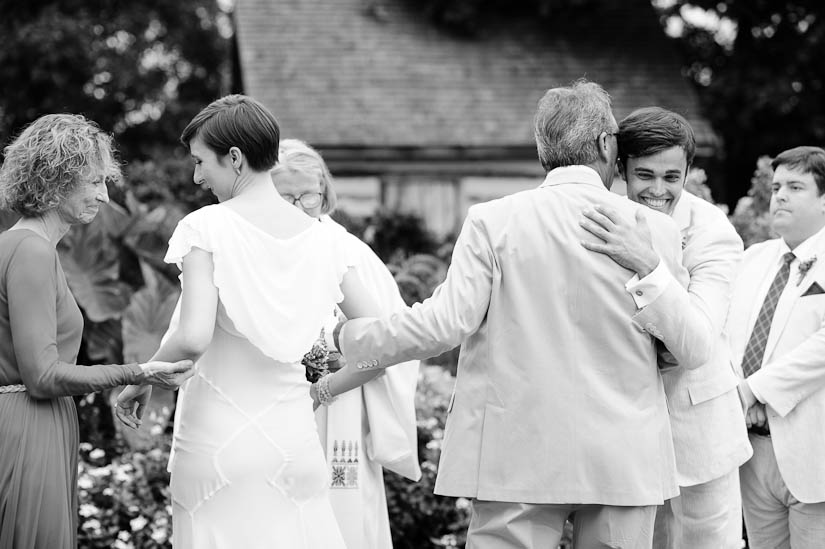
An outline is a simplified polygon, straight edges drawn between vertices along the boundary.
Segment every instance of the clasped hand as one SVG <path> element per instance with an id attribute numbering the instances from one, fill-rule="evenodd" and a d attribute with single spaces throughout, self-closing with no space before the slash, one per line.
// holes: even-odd
<path id="1" fill-rule="evenodd" d="M 746 380 L 742 380 L 738 387 L 738 392 L 745 416 L 745 420 L 747 428 L 756 427 L 762 427 L 766 425 L 767 419 L 765 404 L 759 402 L 756 398 Z"/>
<path id="2" fill-rule="evenodd" d="M 121 422 L 133 429 L 138 429 L 142 423 L 142 418 L 151 396 L 152 385 L 163 389 L 172 390 L 176 389 L 184 382 L 193 375 L 193 362 L 189 360 L 183 360 L 174 363 L 154 361 L 139 365 L 143 372 L 143 385 L 129 385 L 118 395 L 115 407 L 115 415 Z"/>
<path id="3" fill-rule="evenodd" d="M 606 255 L 621 266 L 638 274 L 641 279 L 654 270 L 659 262 L 659 258 L 652 245 L 651 233 L 644 215 L 641 209 L 637 210 L 634 224 L 626 220 L 616 211 L 603 205 L 596 205 L 591 209 L 583 211 L 583 217 L 578 224 L 603 242 L 582 241 L 582 245 L 588 250 Z"/>

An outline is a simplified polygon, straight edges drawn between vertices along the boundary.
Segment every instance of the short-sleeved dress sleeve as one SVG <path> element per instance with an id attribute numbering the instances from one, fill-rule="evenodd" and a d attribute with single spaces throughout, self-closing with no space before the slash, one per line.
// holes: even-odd
<path id="1" fill-rule="evenodd" d="M 200 210 L 183 218 L 178 224 L 175 230 L 170 238 L 166 255 L 164 259 L 165 263 L 176 263 L 182 270 L 182 262 L 184 257 L 190 252 L 192 248 L 199 248 L 209 252 L 213 252 L 212 246 L 208 242 L 208 232 L 204 230 L 203 223 L 204 216 L 198 213 Z"/>

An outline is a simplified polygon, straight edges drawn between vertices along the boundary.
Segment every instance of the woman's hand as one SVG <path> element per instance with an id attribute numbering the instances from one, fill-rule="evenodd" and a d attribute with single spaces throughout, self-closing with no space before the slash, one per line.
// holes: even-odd
<path id="1" fill-rule="evenodd" d="M 313 411 L 315 411 L 321 406 L 320 401 L 318 397 L 317 386 L 317 382 L 311 384 L 310 389 L 310 395 L 312 399 L 313 403 Z"/>
<path id="2" fill-rule="evenodd" d="M 185 381 L 193 375 L 193 362 L 190 360 L 182 360 L 174 363 L 154 361 L 139 365 L 143 371 L 144 377 L 141 382 L 144 384 L 149 384 L 167 390 L 175 390 Z"/>
<path id="3" fill-rule="evenodd" d="M 139 428 L 142 423 L 142 418 L 151 396 L 152 387 L 148 385 L 129 385 L 118 395 L 115 407 L 116 416 L 122 423 L 135 430 Z"/>

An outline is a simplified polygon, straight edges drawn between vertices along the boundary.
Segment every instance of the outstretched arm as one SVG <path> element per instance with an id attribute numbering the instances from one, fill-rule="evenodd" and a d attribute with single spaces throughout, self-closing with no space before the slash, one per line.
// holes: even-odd
<path id="1" fill-rule="evenodd" d="M 213 265 L 212 254 L 202 249 L 195 247 L 183 258 L 182 292 L 180 299 L 180 322 L 177 327 L 155 353 L 151 360 L 171 360 L 190 359 L 195 362 L 206 350 L 213 336 L 217 312 L 218 292 L 213 280 Z M 139 427 L 151 394 L 151 387 L 130 385 L 119 394 L 116 407 L 116 416 L 126 425 L 133 428 Z"/>
<path id="2" fill-rule="evenodd" d="M 187 361 L 173 364 L 151 362 L 143 364 L 83 366 L 60 361 L 57 344 L 58 264 L 54 249 L 45 241 L 38 237 L 23 240 L 15 251 L 6 273 L 6 279 L 11 340 L 22 382 L 33 399 L 46 399 L 61 396 L 84 394 L 128 383 L 151 383 L 173 387 L 188 377 L 191 363 Z"/>
<path id="3" fill-rule="evenodd" d="M 343 278 L 341 288 L 345 300 L 338 305 L 347 318 L 375 317 L 382 315 L 382 311 L 376 300 L 372 296 L 368 290 L 362 283 L 355 268 L 350 268 Z M 347 361 L 344 367 L 333 374 L 329 375 L 329 379 L 323 381 L 328 385 L 330 392 L 334 395 L 338 395 L 358 387 L 372 380 L 380 374 L 381 370 L 364 371 L 354 367 Z M 311 391 L 313 400 L 317 402 L 317 384 L 313 384 Z"/>
<path id="4" fill-rule="evenodd" d="M 362 318 L 346 322 L 340 332 L 340 348 L 350 364 L 367 370 L 391 365 L 410 360 L 426 358 L 437 355 L 456 346 L 479 328 L 487 313 L 492 291 L 495 261 L 485 226 L 477 216 L 475 207 L 470 210 L 455 246 L 450 266 L 445 280 L 435 291 L 432 297 L 407 309 L 379 319 Z"/>

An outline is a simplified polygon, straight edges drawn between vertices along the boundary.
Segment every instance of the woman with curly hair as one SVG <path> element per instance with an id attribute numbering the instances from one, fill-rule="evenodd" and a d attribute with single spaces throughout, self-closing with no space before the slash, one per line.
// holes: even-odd
<path id="1" fill-rule="evenodd" d="M 41 117 L 27 127 L 5 150 L 5 160 L 0 171 L 0 208 L 21 214 L 18 223 L 0 235 L 0 448 L 0 547 L 7 549 L 68 549 L 76 547 L 78 422 L 73 396 L 132 383 L 175 388 L 191 375 L 191 361 L 118 365 L 76 366 L 83 328 L 82 315 L 69 289 L 55 247 L 72 225 L 91 223 L 102 204 L 108 203 L 107 180 L 120 177 L 110 137 L 81 115 L 56 114 Z"/>

